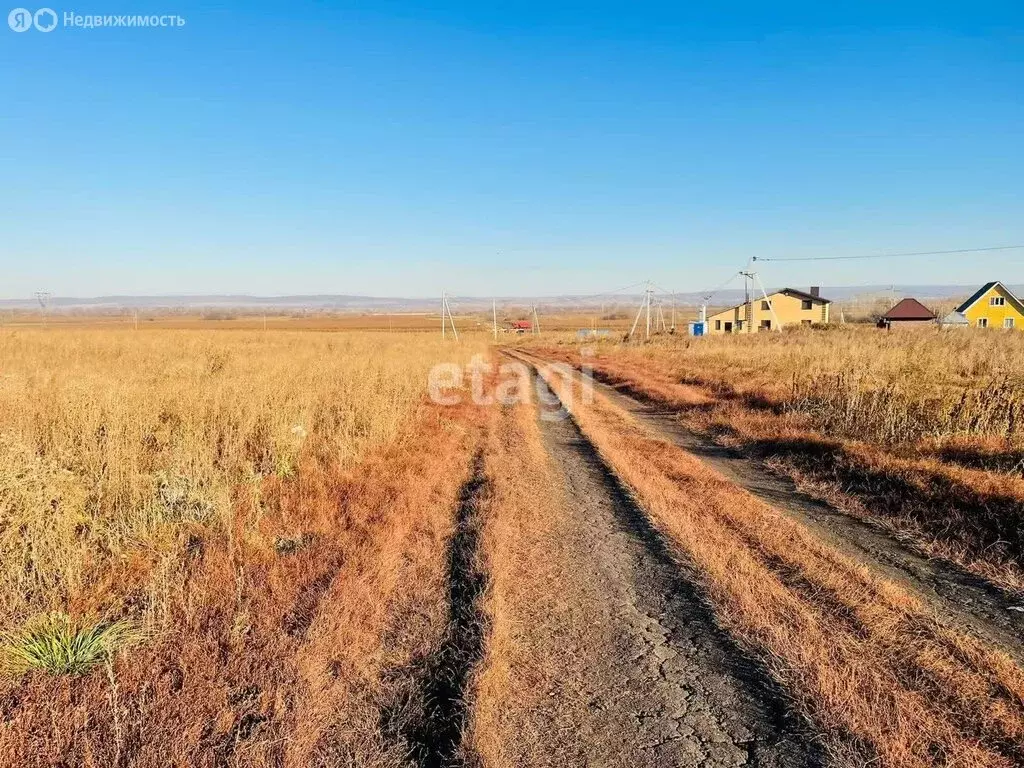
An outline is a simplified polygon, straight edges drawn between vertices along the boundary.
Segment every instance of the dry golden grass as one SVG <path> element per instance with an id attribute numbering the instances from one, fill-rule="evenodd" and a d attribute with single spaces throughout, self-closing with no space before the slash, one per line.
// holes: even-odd
<path id="1" fill-rule="evenodd" d="M 424 715 L 419 690 L 423 662 L 442 640 L 448 622 L 445 555 L 461 488 L 480 440 L 483 413 L 471 407 L 441 408 L 426 401 L 427 370 L 437 361 L 463 362 L 484 346 L 471 340 L 459 345 L 414 335 L 91 331 L 91 330 L 5 331 L 0 338 L 4 359 L 0 502 L 4 627 L 49 609 L 149 624 L 145 642 L 80 678 L 34 674 L 0 681 L 0 703 L 6 724 L 0 732 L 0 762 L 11 765 L 282 765 L 352 764 L 390 767 L 406 761 L 409 731 Z"/>
<path id="2" fill-rule="evenodd" d="M 663 336 L 646 345 L 597 344 L 597 349 L 619 361 L 668 373 L 679 382 L 706 386 L 731 397 L 750 398 L 786 411 L 807 415 L 816 427 L 831 434 L 886 444 L 908 443 L 923 439 L 992 438 L 1020 448 L 1024 443 L 1024 334 L 924 329 L 908 332 L 887 332 L 864 326 L 836 326 L 824 331 L 797 329 L 788 332 L 693 338 Z"/>
<path id="3" fill-rule="evenodd" d="M 721 621 L 760 652 L 777 675 L 822 726 L 842 760 L 858 753 L 888 766 L 1011 766 L 1024 759 L 1024 673 L 1009 657 L 944 624 L 919 599 L 836 551 L 793 521 L 710 470 L 697 459 L 650 433 L 600 394 L 588 405 L 578 391 L 571 409 L 582 430 L 631 489 L 663 533 L 702 572 Z M 575 386 L 558 376 L 545 376 L 560 395 Z"/>
<path id="4" fill-rule="evenodd" d="M 60 331 L 42 332 L 19 330 L 0 333 L 0 359 L 4 359 L 0 393 L 0 514 L 6 524 L 0 534 L 0 622 L 8 624 L 33 613 L 77 607 L 106 610 L 103 583 L 128 552 L 145 552 L 156 561 L 144 602 L 151 621 L 167 608 L 162 597 L 175 573 L 173 543 L 181 530 L 192 525 L 234 535 L 233 521 L 238 505 L 248 508 L 250 526 L 259 525 L 261 486 L 268 477 L 289 478 L 305 460 L 326 468 L 351 466 L 369 447 L 395 439 L 422 399 L 429 367 L 452 349 L 427 336 L 346 335 L 174 332 Z"/>
<path id="5" fill-rule="evenodd" d="M 436 312 L 380 312 L 370 313 L 305 310 L 286 311 L 274 310 L 266 314 L 229 308 L 202 312 L 157 310 L 134 313 L 76 312 L 43 314 L 39 311 L 23 312 L 0 316 L 0 325 L 7 328 L 48 329 L 137 330 L 143 332 L 156 330 L 313 331 L 440 331 L 440 315 Z M 457 328 L 469 330 L 481 319 L 456 316 Z"/>
<path id="6" fill-rule="evenodd" d="M 699 339 L 673 338 L 642 345 L 590 344 L 588 361 L 603 379 L 678 410 L 687 424 L 770 459 L 813 492 L 854 513 L 871 517 L 916 540 L 925 552 L 950 559 L 1013 590 L 1024 587 L 1024 421 L 1024 334 L 922 331 L 889 333 L 871 328 L 836 328 L 826 331 L 806 331 Z M 580 365 L 579 349 L 575 344 L 546 345 L 545 355 Z"/>

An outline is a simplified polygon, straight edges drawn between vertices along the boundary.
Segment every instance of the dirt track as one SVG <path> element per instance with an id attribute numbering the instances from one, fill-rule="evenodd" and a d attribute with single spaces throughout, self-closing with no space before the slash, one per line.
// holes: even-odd
<path id="1" fill-rule="evenodd" d="M 785 698 L 762 668 L 717 627 L 688 567 L 675 558 L 570 418 L 540 419 L 542 439 L 564 493 L 563 513 L 557 539 L 546 542 L 543 557 L 561 561 L 562 588 L 584 604 L 572 607 L 587 617 L 587 633 L 576 637 L 567 620 L 533 625 L 529 634 L 536 653 L 552 658 L 550 649 L 570 645 L 573 652 L 558 657 L 565 669 L 555 670 L 554 679 L 572 683 L 555 685 L 532 718 L 548 725 L 535 730 L 547 743 L 535 746 L 551 766 L 737 766 L 741 765 L 792 766 L 822 763 L 808 736 L 808 726 L 788 712 Z"/>
<path id="2" fill-rule="evenodd" d="M 798 490 L 790 479 L 773 472 L 760 463 L 685 427 L 675 411 L 647 401 L 611 384 L 595 381 L 595 388 L 650 429 L 697 457 L 733 482 L 806 526 L 832 545 L 876 571 L 914 590 L 947 617 L 991 641 L 1018 659 L 1024 659 L 1024 612 L 1020 611 L 1020 601 L 992 584 L 945 561 L 929 559 L 886 531 L 842 512 Z M 544 361 L 526 354 L 523 359 L 536 363 Z"/>

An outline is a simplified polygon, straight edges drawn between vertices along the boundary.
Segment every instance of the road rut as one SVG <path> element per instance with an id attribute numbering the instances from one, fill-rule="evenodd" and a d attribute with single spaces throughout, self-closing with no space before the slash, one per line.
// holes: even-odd
<path id="1" fill-rule="evenodd" d="M 809 735 L 809 726 L 790 712 L 784 695 L 759 664 L 719 628 L 689 566 L 679 562 L 570 418 L 544 418 L 540 422 L 543 441 L 565 490 L 567 524 L 562 544 L 575 556 L 574 577 L 589 582 L 601 603 L 591 607 L 597 624 L 604 625 L 604 646 L 590 651 L 584 679 L 577 682 L 575 695 L 588 698 L 587 717 L 576 725 L 576 737 L 584 744 L 586 766 L 801 766 L 822 764 Z M 552 711 L 562 707 L 556 696 L 550 703 Z M 554 760 L 551 765 L 578 765 Z"/>

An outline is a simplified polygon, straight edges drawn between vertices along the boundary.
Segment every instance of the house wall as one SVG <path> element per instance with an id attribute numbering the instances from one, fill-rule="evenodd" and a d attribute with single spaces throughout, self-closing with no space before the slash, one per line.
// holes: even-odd
<path id="1" fill-rule="evenodd" d="M 747 304 L 708 316 L 709 334 L 725 333 L 725 325 L 727 321 L 733 324 L 732 332 L 746 332 L 759 329 L 764 321 L 770 321 L 772 330 L 777 326 L 771 310 L 763 307 L 765 299 L 761 298 Z M 830 303 L 819 301 L 811 302 L 811 309 L 803 309 L 803 299 L 783 293 L 773 293 L 768 298 L 779 321 L 783 327 L 799 326 L 807 321 L 814 324 L 827 324 L 830 320 Z M 746 320 L 748 313 L 752 318 L 752 322 L 748 324 Z"/>
<path id="2" fill-rule="evenodd" d="M 1015 329 L 1024 330 L 1024 311 L 1014 300 L 1011 295 L 1000 286 L 995 286 L 964 312 L 972 327 L 978 327 L 980 318 L 988 319 L 988 328 L 1003 328 L 1006 318 L 1013 318 Z M 994 297 L 1002 297 L 1004 301 L 1004 306 L 992 306 L 989 301 Z"/>
<path id="3" fill-rule="evenodd" d="M 888 321 L 888 329 L 893 330 L 922 329 L 933 328 L 938 325 L 934 319 L 915 320 L 903 319 L 905 320 L 895 319 Z"/>
<path id="4" fill-rule="evenodd" d="M 742 307 L 738 307 L 713 314 L 708 316 L 706 333 L 711 334 L 720 334 L 731 332 L 738 332 L 738 327 L 742 319 Z M 732 327 L 731 331 L 726 330 L 726 323 L 731 323 Z"/>

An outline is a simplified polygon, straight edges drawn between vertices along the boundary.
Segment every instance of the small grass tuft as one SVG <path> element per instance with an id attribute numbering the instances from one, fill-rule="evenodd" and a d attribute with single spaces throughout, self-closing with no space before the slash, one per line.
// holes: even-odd
<path id="1" fill-rule="evenodd" d="M 109 658 L 119 649 L 142 639 L 142 632 L 129 621 L 118 621 L 110 623 L 76 620 L 64 613 L 56 612 L 41 615 L 29 620 L 20 630 L 3 634 L 0 649 L 0 668 L 7 674 L 19 676 L 33 670 L 40 670 L 53 675 L 80 675 Z"/>

